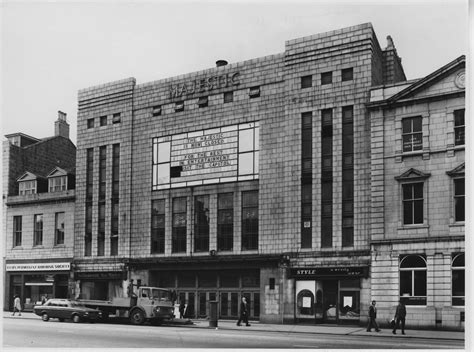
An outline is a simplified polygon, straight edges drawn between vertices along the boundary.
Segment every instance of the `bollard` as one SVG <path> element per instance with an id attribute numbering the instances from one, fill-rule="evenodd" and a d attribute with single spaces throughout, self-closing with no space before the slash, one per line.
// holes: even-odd
<path id="1" fill-rule="evenodd" d="M 209 304 L 209 327 L 216 328 L 217 328 L 218 324 L 218 301 L 210 301 Z"/>

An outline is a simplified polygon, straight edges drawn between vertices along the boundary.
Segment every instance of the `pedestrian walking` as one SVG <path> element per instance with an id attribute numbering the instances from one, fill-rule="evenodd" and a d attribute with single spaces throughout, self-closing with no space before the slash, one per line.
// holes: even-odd
<path id="1" fill-rule="evenodd" d="M 379 332 L 380 330 L 376 321 L 377 311 L 376 306 L 376 302 L 374 299 L 369 307 L 369 314 L 368 312 L 369 318 L 369 322 L 367 328 L 367 332 L 370 332 L 372 328 L 372 326 L 375 328 L 376 332 Z"/>
<path id="2" fill-rule="evenodd" d="M 393 334 L 396 334 L 397 327 L 401 327 L 402 334 L 405 335 L 405 325 L 406 309 L 405 305 L 400 298 L 399 302 L 398 306 L 397 306 L 394 319 L 395 319 L 395 325 L 392 331 Z"/>
<path id="3" fill-rule="evenodd" d="M 179 307 L 180 319 L 183 319 L 185 314 L 185 310 L 186 306 L 184 301 L 181 301 Z"/>
<path id="4" fill-rule="evenodd" d="M 248 304 L 245 297 L 242 297 L 242 301 L 240 307 L 240 316 L 238 322 L 237 321 L 237 326 L 240 326 L 242 321 L 247 324 L 246 325 L 246 326 L 250 326 L 250 325 L 248 321 L 248 317 L 249 313 Z"/>
<path id="5" fill-rule="evenodd" d="M 15 295 L 14 298 L 14 303 L 12 316 L 14 316 L 17 311 L 18 311 L 20 317 L 21 315 L 21 306 L 20 297 L 17 295 Z"/>

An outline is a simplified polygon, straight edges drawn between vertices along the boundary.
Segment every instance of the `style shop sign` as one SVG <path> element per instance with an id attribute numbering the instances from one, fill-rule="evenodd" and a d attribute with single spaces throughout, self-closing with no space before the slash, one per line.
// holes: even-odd
<path id="1" fill-rule="evenodd" d="M 10 264 L 6 264 L 6 271 L 51 271 L 70 270 L 70 263 L 66 262 L 59 262 L 57 263 L 30 263 Z"/>

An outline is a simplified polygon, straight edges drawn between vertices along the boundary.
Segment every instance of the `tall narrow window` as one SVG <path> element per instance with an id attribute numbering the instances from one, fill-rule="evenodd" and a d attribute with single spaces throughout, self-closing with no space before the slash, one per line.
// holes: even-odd
<path id="1" fill-rule="evenodd" d="M 175 253 L 182 252 L 186 252 L 186 218 L 187 204 L 186 197 L 182 197 L 178 198 L 174 198 L 172 204 L 172 252 Z"/>
<path id="2" fill-rule="evenodd" d="M 106 157 L 107 147 L 102 145 L 99 149 L 99 201 L 102 200 L 106 201 L 105 200 L 106 196 Z"/>
<path id="3" fill-rule="evenodd" d="M 247 250 L 258 249 L 258 191 L 249 191 L 245 192 L 242 192 L 242 250 Z"/>
<path id="4" fill-rule="evenodd" d="M 452 306 L 465 306 L 465 257 L 464 253 L 459 253 L 454 255 L 453 254 L 452 263 Z"/>
<path id="5" fill-rule="evenodd" d="M 403 217 L 405 225 L 418 224 L 423 224 L 424 220 L 423 213 L 423 182 L 417 182 L 419 183 L 402 184 L 403 194 Z"/>
<path id="6" fill-rule="evenodd" d="M 196 196 L 194 200 L 194 250 L 197 252 L 209 251 L 209 195 L 204 195 L 202 196 Z"/>
<path id="7" fill-rule="evenodd" d="M 112 181 L 111 218 L 111 227 L 110 250 L 110 255 L 114 256 L 118 255 L 119 228 L 119 194 L 120 186 L 119 182 L 120 178 L 120 144 L 114 144 L 112 147 Z"/>
<path id="8" fill-rule="evenodd" d="M 401 257 L 400 263 L 400 298 L 407 305 L 426 305 L 427 279 L 427 272 L 426 259 L 420 255 L 408 255 Z"/>
<path id="9" fill-rule="evenodd" d="M 39 246 L 43 245 L 43 215 L 41 214 L 35 214 L 34 217 L 34 246 Z"/>
<path id="10" fill-rule="evenodd" d="M 465 143 L 465 109 L 461 109 L 459 110 L 455 110 L 454 113 L 454 127 L 455 145 L 464 145 Z"/>
<path id="11" fill-rule="evenodd" d="M 151 233 L 151 253 L 156 254 L 165 253 L 165 202 L 164 198 L 159 200 L 152 200 L 152 210 Z"/>
<path id="12" fill-rule="evenodd" d="M 351 247 L 354 243 L 354 165 L 353 161 L 354 155 L 353 110 L 353 106 L 346 106 L 342 108 L 342 247 Z"/>
<path id="13" fill-rule="evenodd" d="M 301 196 L 301 248 L 312 248 L 312 112 L 306 112 L 302 114 L 302 161 Z"/>
<path id="14" fill-rule="evenodd" d="M 423 146 L 422 137 L 422 119 L 421 115 L 416 117 L 411 117 L 402 119 L 402 132 L 403 148 L 403 152 L 410 152 L 420 150 L 422 150 Z"/>
<path id="15" fill-rule="evenodd" d="M 84 256 L 92 256 L 92 217 L 93 207 L 92 203 L 93 195 L 93 148 L 88 148 L 86 154 L 86 192 L 85 215 L 85 226 L 84 249 Z"/>
<path id="16" fill-rule="evenodd" d="M 218 194 L 218 198 L 217 231 L 217 246 L 218 250 L 223 251 L 229 251 L 233 249 L 233 193 L 224 193 L 222 194 Z"/>
<path id="17" fill-rule="evenodd" d="M 106 159 L 107 147 L 102 145 L 99 149 L 99 183 L 98 206 L 97 241 L 97 256 L 105 256 L 105 236 L 106 208 Z"/>
<path id="18" fill-rule="evenodd" d="M 465 221 L 465 179 L 463 178 L 456 178 L 458 179 L 454 179 L 454 200 L 455 216 L 455 220 L 456 222 Z"/>
<path id="19" fill-rule="evenodd" d="M 333 109 L 325 109 L 321 111 L 321 160 L 321 247 L 327 248 L 332 246 L 333 201 L 333 194 L 332 190 L 333 178 L 332 164 L 333 152 Z"/>
<path id="20" fill-rule="evenodd" d="M 97 244 L 97 255 L 100 256 L 104 256 L 105 252 L 105 217 L 106 213 L 105 209 L 106 209 L 105 201 L 100 201 L 98 204 L 98 213 Z"/>
<path id="21" fill-rule="evenodd" d="M 59 212 L 55 214 L 55 245 L 60 245 L 64 244 L 65 221 L 65 213 L 63 212 Z"/>
<path id="22" fill-rule="evenodd" d="M 14 216 L 13 219 L 13 245 L 14 247 L 18 247 L 22 245 L 22 216 Z"/>

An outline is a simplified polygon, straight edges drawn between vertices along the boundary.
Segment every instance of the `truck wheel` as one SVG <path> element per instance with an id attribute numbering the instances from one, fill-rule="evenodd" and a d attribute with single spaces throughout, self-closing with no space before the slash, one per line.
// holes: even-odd
<path id="1" fill-rule="evenodd" d="M 42 316 L 42 320 L 46 322 L 49 320 L 49 315 L 47 313 L 43 313 Z"/>
<path id="2" fill-rule="evenodd" d="M 75 314 L 72 318 L 73 322 L 75 323 L 79 323 L 81 319 L 80 319 L 79 315 Z"/>
<path id="3" fill-rule="evenodd" d="M 136 309 L 132 311 L 130 317 L 130 321 L 135 325 L 139 325 L 143 324 L 145 320 L 145 316 L 143 312 L 139 309 Z"/>

